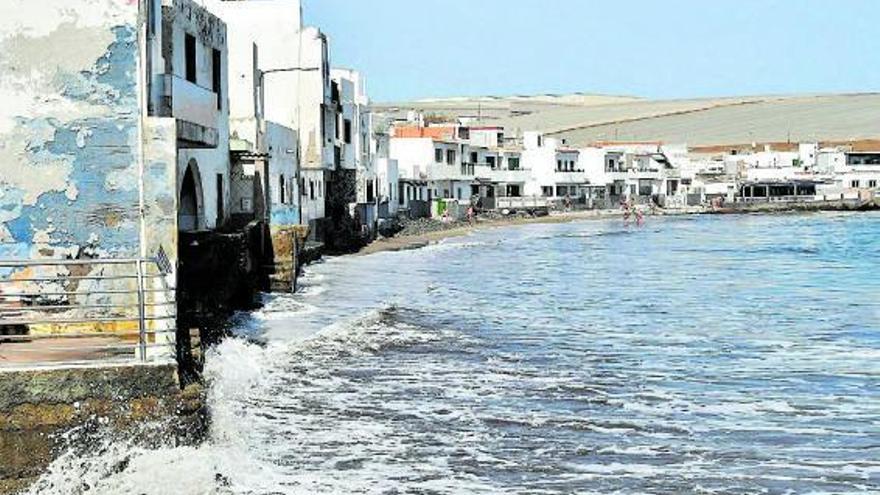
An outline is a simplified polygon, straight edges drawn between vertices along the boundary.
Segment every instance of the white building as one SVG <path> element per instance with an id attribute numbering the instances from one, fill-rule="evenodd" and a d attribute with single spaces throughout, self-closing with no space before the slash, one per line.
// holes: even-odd
<path id="1" fill-rule="evenodd" d="M 230 149 L 233 155 L 232 172 L 231 211 L 235 214 L 266 219 L 274 229 L 289 227 L 301 223 L 299 180 L 298 139 L 288 115 L 280 115 L 289 125 L 267 119 L 264 86 L 266 77 L 260 66 L 261 57 L 266 50 L 258 41 L 252 22 L 256 15 L 268 15 L 264 10 L 277 13 L 277 19 L 285 19 L 297 26 L 300 15 L 298 1 L 248 2 L 235 2 L 214 0 L 208 5 L 226 22 L 229 40 L 230 104 Z"/>
<path id="2" fill-rule="evenodd" d="M 353 182 L 355 187 L 354 196 L 348 200 L 351 215 L 358 219 L 362 229 L 372 234 L 378 217 L 378 190 L 377 171 L 372 154 L 371 141 L 373 122 L 366 90 L 365 80 L 359 72 L 349 69 L 331 69 L 332 82 L 339 88 L 341 110 L 336 125 L 341 134 L 341 159 L 337 173 L 338 179 Z"/>
<path id="3" fill-rule="evenodd" d="M 227 35 L 226 25 L 206 9 L 190 0 L 168 0 L 162 2 L 161 16 L 154 16 L 148 23 L 150 87 L 146 90 L 150 96 L 150 115 L 176 118 L 178 134 L 178 183 L 181 189 L 179 230 L 184 231 L 210 230 L 220 227 L 228 217 L 229 207 L 227 200 L 230 190 L 228 70 Z"/>

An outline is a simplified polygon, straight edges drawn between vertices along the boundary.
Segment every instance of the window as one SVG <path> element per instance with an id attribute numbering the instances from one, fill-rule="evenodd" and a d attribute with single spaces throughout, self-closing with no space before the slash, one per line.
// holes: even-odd
<path id="1" fill-rule="evenodd" d="M 868 187 L 874 189 L 872 188 L 877 188 L 877 180 L 875 179 L 873 180 L 869 180 L 868 183 Z"/>
<path id="2" fill-rule="evenodd" d="M 405 184 L 399 182 L 398 187 L 398 204 L 400 205 L 404 205 L 405 199 L 405 194 L 404 192 L 405 188 Z"/>
<path id="3" fill-rule="evenodd" d="M 185 34 L 185 76 L 186 80 L 192 83 L 197 83 L 196 48 L 196 40 L 194 36 L 189 34 Z"/>
<path id="4" fill-rule="evenodd" d="M 508 160 L 508 169 L 511 170 L 519 170 L 520 166 L 520 158 L 518 157 L 510 157 Z"/>
<path id="5" fill-rule="evenodd" d="M 551 186 L 542 186 L 542 196 L 546 197 L 550 197 L 553 196 L 553 187 Z"/>
<path id="6" fill-rule="evenodd" d="M 557 171 L 561 171 L 563 167 L 563 163 L 562 160 L 557 160 Z"/>
<path id="7" fill-rule="evenodd" d="M 309 188 L 310 192 L 309 196 L 311 200 L 315 200 L 316 198 L 315 184 L 314 181 L 310 180 L 309 183 Z"/>
<path id="8" fill-rule="evenodd" d="M 471 163 L 478 163 L 479 158 L 478 157 L 478 153 L 476 152 L 471 152 Z"/>
<path id="9" fill-rule="evenodd" d="M 212 75 L 213 91 L 217 96 L 217 109 L 222 111 L 222 102 L 223 98 L 222 91 L 222 55 L 220 50 L 214 49 L 212 51 Z"/>
<path id="10" fill-rule="evenodd" d="M 367 202 L 369 203 L 374 202 L 375 198 L 374 189 L 374 182 L 373 180 L 369 180 L 368 182 L 367 180 Z"/>
<path id="11" fill-rule="evenodd" d="M 486 158 L 488 166 L 492 169 L 496 169 L 496 157 L 494 156 L 489 156 Z"/>
<path id="12" fill-rule="evenodd" d="M 860 186 L 860 181 L 858 180 L 852 180 L 851 183 L 851 187 L 854 188 L 859 188 Z"/>
<path id="13" fill-rule="evenodd" d="M 217 226 L 219 227 L 223 220 L 224 216 L 224 193 L 223 174 L 216 174 L 216 190 L 217 212 Z"/>
<path id="14" fill-rule="evenodd" d="M 147 33 L 149 37 L 153 37 L 156 33 L 157 15 L 157 10 L 152 2 L 146 2 L 147 16 Z"/>
<path id="15" fill-rule="evenodd" d="M 348 119 L 344 119 L 344 140 L 346 144 L 352 144 L 352 121 Z"/>
<path id="16" fill-rule="evenodd" d="M 435 162 L 438 163 L 443 163 L 444 155 L 444 150 L 436 147 L 435 152 Z"/>
<path id="17" fill-rule="evenodd" d="M 540 134 L 538 137 L 537 135 L 537 143 L 538 147 L 543 147 L 543 138 Z"/>
<path id="18" fill-rule="evenodd" d="M 286 187 L 285 178 L 282 173 L 279 177 L 279 204 L 286 204 Z"/>
<path id="19" fill-rule="evenodd" d="M 324 104 L 320 104 L 320 129 L 322 134 L 327 137 L 327 143 L 332 142 L 329 138 L 329 134 L 326 127 L 326 109 Z"/>
<path id="20" fill-rule="evenodd" d="M 463 195 L 462 190 L 461 188 L 457 188 L 457 199 L 460 200 L 462 199 Z"/>
<path id="21" fill-rule="evenodd" d="M 447 150 L 446 153 L 446 158 L 447 164 L 451 165 L 455 163 L 456 159 L 456 151 L 454 150 Z"/>

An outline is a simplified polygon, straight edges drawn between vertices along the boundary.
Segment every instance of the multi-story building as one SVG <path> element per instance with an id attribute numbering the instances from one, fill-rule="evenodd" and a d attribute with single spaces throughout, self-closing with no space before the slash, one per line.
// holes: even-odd
<path id="1" fill-rule="evenodd" d="M 332 82 L 339 88 L 342 110 L 336 123 L 341 135 L 341 156 L 338 170 L 336 172 L 336 181 L 349 183 L 346 201 L 352 215 L 363 232 L 367 235 L 373 235 L 378 217 L 379 189 L 376 166 L 371 149 L 371 140 L 373 124 L 372 115 L 369 110 L 369 105 L 364 78 L 359 72 L 349 69 L 331 69 Z"/>
<path id="2" fill-rule="evenodd" d="M 301 223 L 299 180 L 299 146 L 297 133 L 292 127 L 291 114 L 267 108 L 265 88 L 267 84 L 278 84 L 261 69 L 261 59 L 267 49 L 258 42 L 252 23 L 256 14 L 264 15 L 271 8 L 279 22 L 285 19 L 296 28 L 300 19 L 299 2 L 290 0 L 265 3 L 214 0 L 208 4 L 226 23 L 229 42 L 229 56 L 230 88 L 229 93 L 232 170 L 230 209 L 234 216 L 247 220 L 253 218 L 266 221 L 275 234 Z M 272 117 L 287 121 L 286 125 L 267 117 L 267 111 Z"/>
<path id="3" fill-rule="evenodd" d="M 166 0 L 148 6 L 153 14 L 149 16 L 147 28 L 148 45 L 146 49 L 147 91 L 149 98 L 149 115 L 175 119 L 177 130 L 177 150 L 178 180 L 180 184 L 180 231 L 194 231 L 219 228 L 229 216 L 228 198 L 230 189 L 228 69 L 227 31 L 225 23 L 205 8 L 190 0 Z"/>
<path id="4" fill-rule="evenodd" d="M 282 210 L 295 215 L 299 223 L 312 226 L 312 234 L 321 237 L 325 229 L 327 207 L 333 174 L 341 160 L 341 138 L 336 122 L 341 110 L 338 91 L 334 91 L 330 73 L 329 41 L 317 27 L 303 27 L 300 0 L 205 0 L 234 26 L 236 31 L 248 31 L 248 36 L 241 39 L 245 43 L 236 47 L 235 51 L 252 49 L 256 44 L 258 56 L 256 86 L 261 95 L 263 117 L 266 122 L 266 150 L 271 147 L 279 163 L 273 170 L 270 186 L 279 200 L 283 197 L 290 207 Z M 243 98 L 252 85 L 246 81 L 239 81 Z M 278 143 L 270 144 L 270 129 L 274 129 Z M 290 171 L 291 161 L 298 165 L 295 172 Z M 296 134 L 292 139 L 288 129 Z M 241 65 L 243 73 L 248 64 Z"/>

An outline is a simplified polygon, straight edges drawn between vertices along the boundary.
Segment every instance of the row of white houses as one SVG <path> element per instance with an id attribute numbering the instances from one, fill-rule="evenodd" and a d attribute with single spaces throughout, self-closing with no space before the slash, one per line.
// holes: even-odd
<path id="1" fill-rule="evenodd" d="M 734 202 L 754 192 L 747 186 L 764 183 L 787 183 L 795 181 L 801 185 L 796 196 L 811 194 L 819 199 L 856 198 L 877 188 L 880 177 L 880 153 L 860 152 L 844 147 L 823 148 L 814 143 L 801 145 L 798 151 L 784 152 L 765 149 L 740 153 L 734 151 L 713 155 L 691 153 L 687 146 L 658 143 L 600 143 L 584 148 L 572 148 L 563 141 L 535 132 L 513 135 L 502 127 L 449 124 L 424 125 L 417 121 L 397 122 L 391 129 L 389 156 L 396 162 L 401 183 L 400 206 L 406 208 L 411 200 L 439 203 L 472 204 L 485 208 L 504 209 L 529 208 L 538 206 L 563 207 L 616 208 L 623 202 L 650 203 L 663 207 L 680 207 L 701 205 L 717 199 Z M 765 187 L 757 191 L 767 196 L 787 189 Z M 447 208 L 434 206 L 430 209 L 436 214 Z"/>
<path id="2" fill-rule="evenodd" d="M 264 219 L 275 229 L 309 225 L 312 237 L 323 240 L 343 216 L 352 219 L 365 237 L 374 232 L 378 215 L 379 170 L 364 77 L 356 70 L 333 68 L 330 57 L 330 39 L 318 28 L 303 25 L 301 0 L 153 0 L 154 47 L 165 47 L 145 62 L 161 85 L 151 92 L 167 107 L 166 113 L 192 132 L 193 138 L 184 141 L 177 159 L 181 178 L 180 199 L 180 230 L 185 231 L 211 230 L 254 218 Z"/>

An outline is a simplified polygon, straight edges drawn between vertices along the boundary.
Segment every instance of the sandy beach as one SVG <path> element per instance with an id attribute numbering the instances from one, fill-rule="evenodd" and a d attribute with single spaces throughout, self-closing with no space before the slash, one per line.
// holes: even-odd
<path id="1" fill-rule="evenodd" d="M 448 229 L 433 231 L 415 235 L 400 235 L 375 241 L 359 251 L 356 255 L 368 255 L 381 252 L 417 249 L 450 238 L 462 236 L 478 229 L 492 228 L 508 226 L 541 223 L 563 223 L 582 220 L 616 218 L 622 218 L 622 211 L 616 210 L 595 210 L 568 212 L 554 212 L 547 216 L 529 217 L 514 216 L 497 219 L 489 219 L 479 218 L 471 225 L 458 223 L 450 225 Z M 661 215 L 680 214 L 688 214 L 694 212 L 687 212 L 675 213 L 665 212 Z"/>

